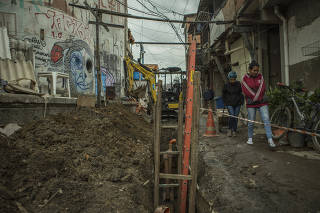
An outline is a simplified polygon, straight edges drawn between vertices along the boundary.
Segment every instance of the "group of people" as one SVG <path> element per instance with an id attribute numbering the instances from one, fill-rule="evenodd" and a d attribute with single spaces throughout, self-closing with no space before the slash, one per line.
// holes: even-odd
<path id="1" fill-rule="evenodd" d="M 263 121 L 269 146 L 272 148 L 277 147 L 273 141 L 269 117 L 268 102 L 266 94 L 266 85 L 262 75 L 259 71 L 259 65 L 256 61 L 252 61 L 249 66 L 248 74 L 245 74 L 241 82 L 237 81 L 237 73 L 233 71 L 228 73 L 228 78 L 229 82 L 224 85 L 222 97 L 225 105 L 230 115 L 235 116 L 229 118 L 229 125 L 228 136 L 236 136 L 238 119 L 237 118 L 240 112 L 241 105 L 243 105 L 245 98 L 246 102 L 246 106 L 248 114 L 248 120 L 255 120 L 256 116 L 256 112 L 259 110 L 262 121 Z M 248 139 L 247 144 L 252 145 L 253 141 L 254 126 L 253 122 L 248 122 Z"/>

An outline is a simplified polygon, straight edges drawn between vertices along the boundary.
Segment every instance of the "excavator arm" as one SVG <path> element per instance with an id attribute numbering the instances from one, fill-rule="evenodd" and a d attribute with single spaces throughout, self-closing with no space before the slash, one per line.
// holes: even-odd
<path id="1" fill-rule="evenodd" d="M 134 80 L 133 75 L 134 71 L 140 72 L 143 76 L 148 82 L 149 89 L 154 103 L 158 97 L 156 95 L 155 74 L 148 70 L 137 62 L 133 60 L 129 57 L 127 56 L 125 59 L 125 61 L 127 69 L 128 87 L 127 90 L 130 92 L 134 91 L 133 90 Z"/>

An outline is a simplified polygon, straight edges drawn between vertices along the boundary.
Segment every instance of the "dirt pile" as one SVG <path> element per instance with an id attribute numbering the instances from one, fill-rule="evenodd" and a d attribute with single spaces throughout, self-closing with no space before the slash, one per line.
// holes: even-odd
<path id="1" fill-rule="evenodd" d="M 25 126 L 9 139 L 0 141 L 0 158 L 1 162 L 0 169 L 0 212 L 21 212 L 23 207 L 30 212 L 144 212 L 150 212 L 152 207 L 152 126 L 130 112 L 123 105 L 111 105 L 106 108 L 93 111 L 87 110 L 82 110 L 74 113 L 62 114 L 38 121 Z"/>

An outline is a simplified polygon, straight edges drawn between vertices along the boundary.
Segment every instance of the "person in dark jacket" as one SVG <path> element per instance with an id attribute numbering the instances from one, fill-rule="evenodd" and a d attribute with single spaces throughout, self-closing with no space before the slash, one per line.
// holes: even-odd
<path id="1" fill-rule="evenodd" d="M 241 106 L 243 103 L 243 99 L 244 99 L 242 94 L 241 83 L 235 79 L 237 79 L 237 73 L 233 71 L 232 71 L 228 73 L 228 77 L 229 81 L 228 83 L 224 85 L 222 99 L 223 97 L 224 104 L 228 110 L 229 114 L 234 116 L 238 116 L 240 111 Z M 229 137 L 234 136 L 236 136 L 237 127 L 238 123 L 238 119 L 236 118 L 230 117 L 229 120 L 229 126 L 228 135 Z"/>

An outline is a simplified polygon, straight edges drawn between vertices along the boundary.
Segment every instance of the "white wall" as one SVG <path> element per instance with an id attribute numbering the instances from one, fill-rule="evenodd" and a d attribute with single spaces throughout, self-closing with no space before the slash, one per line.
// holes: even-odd
<path id="1" fill-rule="evenodd" d="M 232 67 L 233 71 L 237 72 L 239 82 L 240 80 L 241 82 L 242 77 L 247 73 L 249 64 L 250 64 L 251 59 L 249 51 L 244 47 L 245 45 L 243 40 L 241 36 L 239 39 L 234 42 L 230 45 L 230 49 L 231 51 L 237 49 L 237 50 L 230 55 L 231 57 L 231 64 L 237 63 L 238 61 L 239 65 L 240 66 L 234 66 Z"/>
<path id="2" fill-rule="evenodd" d="M 95 93 L 94 70 L 94 58 L 95 26 L 87 24 L 89 20 L 96 20 L 90 11 L 74 8 L 67 6 L 70 3 L 77 2 L 77 4 L 83 5 L 84 0 L 51 0 L 52 3 L 50 7 L 48 0 L 27 0 L 21 1 L 17 0 L 15 4 L 11 4 L 11 0 L 2 0 L 0 4 L 0 23 L 5 18 L 9 25 L 9 34 L 13 37 L 31 42 L 34 48 L 36 60 L 35 61 L 36 72 L 43 71 L 57 71 L 69 73 L 73 90 L 73 94 L 86 93 L 90 94 Z M 103 27 L 100 27 L 100 43 L 101 63 L 104 80 L 108 86 L 115 86 L 118 96 L 123 96 L 124 78 L 123 59 L 125 51 L 125 46 L 124 42 L 125 36 L 124 29 L 110 28 L 110 32 L 106 32 Z M 124 6 L 114 0 L 88 0 L 88 3 L 93 7 L 121 12 L 125 12 Z M 103 15 L 103 22 L 124 25 L 125 19 L 108 15 Z M 40 32 L 42 28 L 44 31 L 44 39 L 40 40 Z M 52 7 L 58 4 L 65 10 L 63 11 Z"/>
<path id="3" fill-rule="evenodd" d="M 319 17 L 312 22 L 312 24 L 299 28 L 296 27 L 295 18 L 294 16 L 289 19 L 288 23 L 288 27 L 289 49 L 289 65 L 293 65 L 303 61 L 311 59 L 315 57 L 316 56 L 303 56 L 302 50 L 302 46 L 303 47 L 312 43 L 320 40 L 320 17 Z"/>
<path id="4" fill-rule="evenodd" d="M 214 24 L 209 24 L 210 28 L 210 46 L 214 44 L 215 40 L 225 31 L 225 25 L 223 24 L 219 25 L 212 23 Z M 222 10 L 220 10 L 220 12 L 215 16 L 213 16 L 212 21 L 224 21 L 224 16 Z"/>

